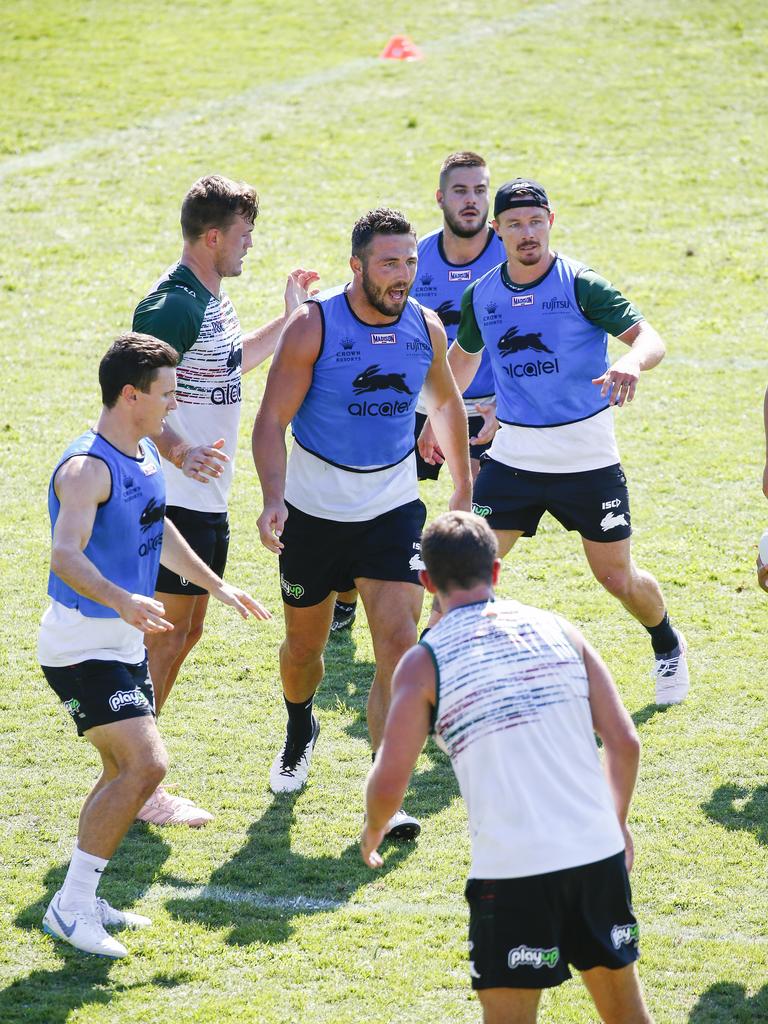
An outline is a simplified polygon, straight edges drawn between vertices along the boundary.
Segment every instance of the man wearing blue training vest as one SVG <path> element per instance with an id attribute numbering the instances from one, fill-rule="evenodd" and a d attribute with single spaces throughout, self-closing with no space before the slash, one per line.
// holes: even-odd
<path id="1" fill-rule="evenodd" d="M 468 288 L 463 297 L 461 324 L 449 360 L 460 387 L 467 387 L 485 349 L 490 358 L 496 388 L 499 429 L 484 460 L 473 493 L 473 511 L 485 517 L 497 536 L 502 558 L 521 536 L 534 536 L 541 516 L 548 510 L 566 529 L 579 531 L 587 559 L 594 576 L 648 630 L 655 657 L 656 702 L 661 705 L 683 702 L 689 687 L 685 639 L 670 623 L 658 582 L 634 564 L 630 549 L 631 522 L 628 493 L 614 434 L 613 410 L 632 400 L 642 371 L 654 368 L 666 353 L 662 339 L 634 305 L 595 271 L 549 248 L 554 215 L 545 189 L 531 179 L 516 179 L 503 185 L 495 195 L 493 225 L 505 246 L 507 261 Z M 608 333 L 625 343 L 630 350 L 610 365 L 607 350 Z M 421 440 L 426 458 L 434 457 L 431 436 Z"/>
<path id="2" fill-rule="evenodd" d="M 102 773 L 81 809 L 76 846 L 62 888 L 53 896 L 43 920 L 44 930 L 82 951 L 112 958 L 126 956 L 126 948 L 106 931 L 107 927 L 142 927 L 152 923 L 145 917 L 113 908 L 96 894 L 102 874 L 139 810 L 166 773 L 167 755 L 155 723 L 155 698 L 147 666 L 145 636 L 173 630 L 162 603 L 153 598 L 160 563 L 207 589 L 213 597 L 235 608 L 243 617 L 270 618 L 270 613 L 246 593 L 223 582 L 189 547 L 171 522 L 165 519 L 166 492 L 158 450 L 148 436 L 160 434 L 166 415 L 175 408 L 177 353 L 165 341 L 133 332 L 118 338 L 102 360 L 98 371 L 104 405 L 96 425 L 69 445 L 53 471 L 47 497 L 53 537 L 48 593 L 52 601 L 43 616 L 38 639 L 38 658 L 47 680 L 69 714 L 80 736 L 85 736 L 101 756 Z"/>
<path id="3" fill-rule="evenodd" d="M 352 230 L 351 283 L 306 302 L 293 313 L 278 344 L 253 432 L 253 451 L 265 505 L 258 522 L 262 544 L 278 555 L 287 633 L 279 657 L 288 718 L 286 742 L 271 768 L 270 785 L 274 793 L 299 790 L 306 780 L 320 726 L 311 705 L 323 674 L 323 652 L 331 624 L 335 595 L 356 586 L 362 598 L 373 640 L 376 668 L 366 711 L 373 752 L 378 748 L 389 703 L 390 676 L 401 655 L 414 641 L 422 602 L 420 540 L 426 510 L 419 498 L 414 451 L 414 422 L 417 397 L 422 390 L 445 451 L 455 488 L 451 507 L 468 508 L 471 496 L 466 413 L 446 360 L 446 334 L 437 315 L 408 297 L 417 269 L 416 238 L 408 221 L 397 211 L 377 208 L 360 219 Z M 392 820 L 387 834 L 402 838 L 415 837 L 421 826 L 401 810 Z M 285 429 L 291 423 L 295 442 L 286 466 Z"/>

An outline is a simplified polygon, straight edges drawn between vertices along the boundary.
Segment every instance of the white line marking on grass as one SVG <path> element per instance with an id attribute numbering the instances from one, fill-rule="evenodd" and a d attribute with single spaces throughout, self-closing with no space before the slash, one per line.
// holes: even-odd
<path id="1" fill-rule="evenodd" d="M 371 56 L 357 59 L 307 75 L 268 85 L 260 85 L 223 99 L 201 102 L 191 110 L 171 112 L 126 129 L 106 131 L 78 140 L 53 144 L 42 150 L 23 154 L 0 161 L 0 179 L 47 166 L 68 164 L 90 150 L 128 150 L 135 145 L 180 129 L 193 122 L 197 132 L 206 120 L 219 118 L 225 114 L 232 114 L 238 106 L 250 106 L 312 90 L 360 75 L 380 65 L 378 57 Z M 428 54 L 479 43 L 508 31 L 517 31 L 524 25 L 572 13 L 574 9 L 589 5 L 592 0 L 560 0 L 520 12 L 514 17 L 459 34 L 452 34 L 430 42 L 419 43 Z"/>
<path id="2" fill-rule="evenodd" d="M 302 896 L 274 896 L 258 892 L 214 885 L 177 887 L 166 883 L 150 886 L 141 904 L 154 904 L 169 900 L 210 901 L 251 906 L 255 908 L 299 913 L 314 912 L 330 912 L 344 909 L 391 916 L 408 917 L 431 916 L 464 918 L 468 913 L 464 901 L 431 903 L 414 901 L 386 900 L 375 903 L 357 899 L 340 900 Z M 721 944 L 735 943 L 741 945 L 768 946 L 768 936 L 746 934 L 742 932 L 715 934 L 703 927 L 681 926 L 661 922 L 643 923 L 641 908 L 640 925 L 642 935 L 651 936 L 655 935 L 683 942 L 709 942 Z"/>

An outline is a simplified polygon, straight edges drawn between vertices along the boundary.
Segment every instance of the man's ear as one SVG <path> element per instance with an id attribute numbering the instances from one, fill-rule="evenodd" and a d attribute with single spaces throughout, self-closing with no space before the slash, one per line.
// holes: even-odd
<path id="1" fill-rule="evenodd" d="M 433 594 L 437 593 L 437 589 L 426 569 L 420 570 L 418 575 L 420 583 L 424 586 L 428 593 Z"/>

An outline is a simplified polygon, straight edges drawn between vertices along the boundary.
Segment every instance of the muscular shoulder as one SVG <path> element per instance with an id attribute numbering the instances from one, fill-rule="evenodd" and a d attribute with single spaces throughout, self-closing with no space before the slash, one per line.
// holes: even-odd
<path id="1" fill-rule="evenodd" d="M 590 268 L 584 267 L 578 271 L 574 284 L 576 300 L 583 315 L 589 320 L 613 336 L 619 336 L 644 319 L 643 315 L 635 305 L 620 292 L 612 283 Z"/>
<path id="2" fill-rule="evenodd" d="M 134 312 L 133 330 L 160 338 L 170 344 L 182 355 L 191 348 L 197 340 L 211 295 L 184 266 L 179 265 L 164 276 L 147 296 L 139 302 Z"/>
<path id="3" fill-rule="evenodd" d="M 111 491 L 111 473 L 105 461 L 98 456 L 82 454 L 71 457 L 58 468 L 53 483 L 55 492 L 60 502 L 80 505 L 101 504 L 109 499 Z"/>

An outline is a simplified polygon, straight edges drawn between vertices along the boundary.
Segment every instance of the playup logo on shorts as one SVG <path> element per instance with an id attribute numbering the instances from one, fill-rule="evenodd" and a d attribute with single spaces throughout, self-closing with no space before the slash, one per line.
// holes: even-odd
<path id="1" fill-rule="evenodd" d="M 509 950 L 508 965 L 511 970 L 524 966 L 538 969 L 545 966 L 551 969 L 556 966 L 560 958 L 559 947 L 553 947 L 549 949 L 528 947 L 524 944 Z"/>
<path id="2" fill-rule="evenodd" d="M 609 511 L 603 518 L 600 523 L 601 529 L 606 532 L 618 526 L 628 526 L 625 514 L 623 513 L 617 514 Z"/>
<path id="3" fill-rule="evenodd" d="M 491 507 L 486 505 L 480 505 L 473 503 L 472 506 L 472 513 L 480 517 L 485 518 L 489 516 L 493 511 Z"/>
<path id="4" fill-rule="evenodd" d="M 280 578 L 281 587 L 286 596 L 298 600 L 304 595 L 305 591 L 304 587 L 298 584 L 289 583 L 281 573 Z"/>
<path id="5" fill-rule="evenodd" d="M 132 690 L 128 691 L 121 690 L 114 693 L 109 699 L 109 705 L 112 711 L 116 713 L 122 708 L 128 706 L 134 706 L 138 707 L 149 706 L 149 702 L 144 694 L 138 686 Z"/>
<path id="6" fill-rule="evenodd" d="M 85 715 L 80 710 L 80 702 L 75 698 L 71 698 L 71 699 L 63 702 L 64 706 L 73 718 L 79 717 L 84 719 Z"/>
<path id="7" fill-rule="evenodd" d="M 617 951 L 623 945 L 637 944 L 639 940 L 639 927 L 637 923 L 634 924 L 614 925 L 611 930 L 611 943 Z"/>

